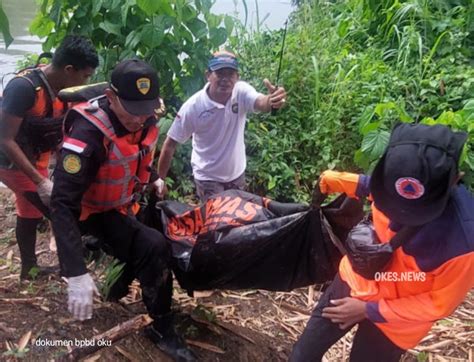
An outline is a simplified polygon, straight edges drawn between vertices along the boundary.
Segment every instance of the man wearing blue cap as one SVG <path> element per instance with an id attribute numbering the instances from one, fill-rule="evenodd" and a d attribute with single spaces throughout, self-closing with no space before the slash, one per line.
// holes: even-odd
<path id="1" fill-rule="evenodd" d="M 155 183 L 160 196 L 164 196 L 166 189 L 164 182 L 168 172 L 174 152 L 178 143 L 182 144 L 192 137 L 192 151 L 191 162 L 198 196 L 203 203 L 210 196 L 228 189 L 243 189 L 245 185 L 245 177 L 246 159 L 244 137 L 246 118 L 247 112 L 269 112 L 273 109 L 280 109 L 286 101 L 286 93 L 284 88 L 274 86 L 265 78 L 264 83 L 268 91 L 267 95 L 259 93 L 247 83 L 239 80 L 238 61 L 234 53 L 226 51 L 215 52 L 209 62 L 206 74 L 208 82 L 203 89 L 194 94 L 180 109 L 168 133 L 159 158 L 158 169 L 159 178 Z"/>

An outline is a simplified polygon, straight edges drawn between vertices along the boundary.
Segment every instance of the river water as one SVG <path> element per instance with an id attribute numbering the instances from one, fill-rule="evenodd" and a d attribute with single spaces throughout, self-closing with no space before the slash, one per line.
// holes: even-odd
<path id="1" fill-rule="evenodd" d="M 41 53 L 41 42 L 39 38 L 30 35 L 28 29 L 30 22 L 34 18 L 36 11 L 36 5 L 35 0 L 2 0 L 2 5 L 4 10 L 7 15 L 10 22 L 10 32 L 14 38 L 13 42 L 7 50 L 2 36 L 0 40 L 0 76 L 14 71 L 17 67 L 17 62 L 22 59 L 28 53 Z"/>

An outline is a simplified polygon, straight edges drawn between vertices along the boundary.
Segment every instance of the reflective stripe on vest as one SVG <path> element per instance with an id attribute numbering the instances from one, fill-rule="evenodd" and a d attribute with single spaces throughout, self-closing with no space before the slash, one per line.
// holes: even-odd
<path id="1" fill-rule="evenodd" d="M 158 138 L 158 129 L 152 126 L 148 128 L 147 135 L 143 138 L 139 133 L 140 139 L 137 143 L 132 142 L 130 136 L 118 137 L 106 112 L 99 108 L 94 106 L 87 102 L 74 106 L 73 110 L 80 114 L 102 132 L 109 142 L 106 161 L 100 167 L 95 180 L 83 196 L 82 205 L 87 208 L 91 208 L 99 212 L 121 207 L 130 203 L 133 199 L 133 189 L 137 183 L 147 183 L 149 178 L 149 172 L 147 168 L 151 165 L 153 152 Z"/>

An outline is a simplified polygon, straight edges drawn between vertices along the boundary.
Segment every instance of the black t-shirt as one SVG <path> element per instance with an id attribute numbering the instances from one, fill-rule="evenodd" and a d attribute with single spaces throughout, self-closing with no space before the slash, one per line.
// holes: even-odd
<path id="1" fill-rule="evenodd" d="M 32 83 L 28 80 L 22 77 L 15 77 L 9 82 L 4 90 L 3 95 L 2 104 L 1 102 L 2 113 L 23 118 L 28 110 L 29 110 L 34 106 L 36 98 L 36 92 Z M 5 153 L 0 149 L 0 168 L 15 168 L 15 167 Z M 0 119 L 0 122 L 3 122 L 3 115 Z"/>
<path id="2" fill-rule="evenodd" d="M 3 93 L 2 110 L 5 113 L 19 117 L 24 117 L 26 112 L 34 106 L 36 96 L 36 92 L 31 82 L 23 77 L 14 77 L 7 85 Z"/>

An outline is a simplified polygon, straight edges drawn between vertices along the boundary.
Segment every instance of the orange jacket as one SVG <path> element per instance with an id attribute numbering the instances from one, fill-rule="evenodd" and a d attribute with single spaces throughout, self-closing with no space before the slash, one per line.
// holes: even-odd
<path id="1" fill-rule="evenodd" d="M 83 195 L 82 202 L 81 220 L 87 219 L 89 214 L 103 212 L 113 209 L 117 209 L 123 213 L 136 213 L 138 209 L 133 199 L 135 187 L 148 183 L 150 175 L 150 169 L 158 136 L 158 128 L 154 127 L 148 128 L 146 133 L 140 132 L 122 137 L 117 137 L 107 114 L 100 108 L 93 112 L 88 111 L 90 104 L 86 102 L 75 106 L 72 109 L 79 113 L 101 131 L 105 136 L 104 140 L 107 150 L 107 160 L 101 165 L 94 181 Z"/>
<path id="2" fill-rule="evenodd" d="M 19 73 L 17 76 L 28 80 L 35 89 L 36 97 L 34 105 L 25 113 L 24 122 L 28 122 L 28 117 L 55 117 L 53 118 L 63 116 L 68 106 L 57 97 L 53 95 L 51 90 L 48 90 L 49 85 L 46 81 L 46 78 L 39 76 L 40 68 L 34 68 L 32 69 L 27 69 Z M 45 169 L 48 167 L 49 159 L 51 152 L 47 151 L 35 156 L 35 165 L 37 169 Z M 38 78 L 42 80 L 38 82 Z"/>
<path id="3" fill-rule="evenodd" d="M 458 186 L 453 189 L 450 200 L 443 214 L 437 219 L 423 226 L 415 236 L 405 242 L 395 252 L 390 265 L 376 280 L 367 280 L 354 272 L 346 255 L 341 261 L 339 271 L 342 278 L 350 286 L 353 297 L 366 301 L 368 318 L 395 344 L 401 348 L 406 349 L 415 347 L 428 332 L 436 321 L 449 316 L 462 301 L 474 284 L 474 198 L 464 186 Z M 382 242 L 388 242 L 395 233 L 392 228 L 398 229 L 387 217 L 372 204 L 373 221 L 377 235 Z M 348 197 L 363 197 L 368 195 L 369 177 L 361 175 L 359 182 L 356 193 L 351 183 L 348 188 Z"/>

